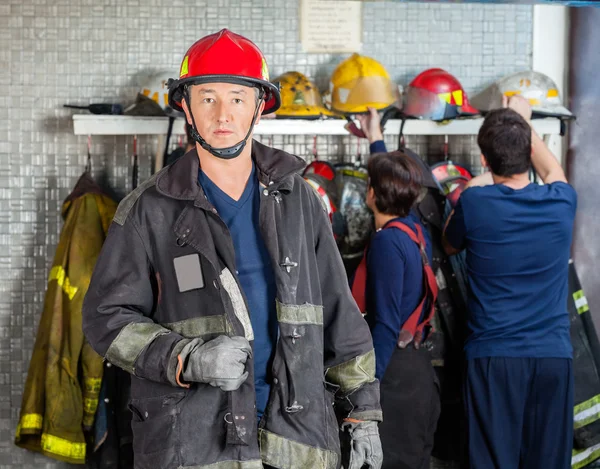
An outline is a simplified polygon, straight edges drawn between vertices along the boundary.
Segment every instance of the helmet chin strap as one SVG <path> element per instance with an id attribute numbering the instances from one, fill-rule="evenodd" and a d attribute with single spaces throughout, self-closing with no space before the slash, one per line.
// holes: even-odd
<path id="1" fill-rule="evenodd" d="M 191 103 L 189 95 L 186 91 L 184 97 L 188 103 L 189 107 L 189 112 L 192 122 L 190 134 L 192 137 L 201 147 L 209 152 L 216 157 L 227 160 L 235 158 L 240 155 L 246 145 L 247 141 L 253 130 L 259 110 L 265 94 L 264 89 L 261 88 L 258 97 L 256 106 L 250 127 L 244 139 L 235 145 L 224 148 L 216 148 L 210 145 L 199 133 L 196 127 L 194 117 L 191 111 Z"/>

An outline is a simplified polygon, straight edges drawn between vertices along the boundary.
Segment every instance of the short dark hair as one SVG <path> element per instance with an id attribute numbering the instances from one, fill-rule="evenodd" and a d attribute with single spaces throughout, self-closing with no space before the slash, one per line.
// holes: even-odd
<path id="1" fill-rule="evenodd" d="M 375 154 L 368 159 L 369 187 L 373 188 L 375 195 L 375 204 L 378 211 L 384 214 L 403 217 L 407 216 L 420 193 L 423 179 L 422 171 L 418 164 L 405 154 L 399 151 Z"/>
<path id="2" fill-rule="evenodd" d="M 527 172 L 531 166 L 531 128 L 527 121 L 514 110 L 507 108 L 491 110 L 485 118 L 479 132 L 477 141 L 481 151 L 487 162 L 493 174 L 506 177 Z"/>

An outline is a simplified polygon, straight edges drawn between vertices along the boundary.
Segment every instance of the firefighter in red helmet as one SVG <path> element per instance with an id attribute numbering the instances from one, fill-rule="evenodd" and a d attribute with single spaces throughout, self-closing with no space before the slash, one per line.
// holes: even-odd
<path id="1" fill-rule="evenodd" d="M 382 419 L 372 340 L 367 327 L 351 295 L 327 214 L 316 193 L 300 175 L 304 160 L 252 140 L 253 128 L 263 114 L 274 112 L 280 105 L 279 90 L 269 82 L 267 63 L 259 48 L 247 39 L 225 29 L 196 41 L 183 57 L 179 78 L 169 83 L 169 103 L 174 109 L 184 110 L 196 147 L 141 185 L 121 203 L 97 264 L 84 305 L 84 331 L 93 348 L 109 361 L 132 373 L 133 444 L 137 468 L 299 468 L 337 469 L 345 456 L 345 468 L 381 468 L 382 454 L 377 425 Z M 340 451 L 340 431 L 334 410 L 344 418 L 342 435 L 347 451 Z"/>

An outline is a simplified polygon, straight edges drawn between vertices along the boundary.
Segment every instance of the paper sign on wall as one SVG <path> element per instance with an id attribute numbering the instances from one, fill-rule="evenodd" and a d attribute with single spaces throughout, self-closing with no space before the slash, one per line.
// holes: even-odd
<path id="1" fill-rule="evenodd" d="M 362 40 L 362 1 L 316 0 L 300 0 L 301 36 L 302 47 L 305 52 L 318 53 L 345 53 L 360 52 Z"/>

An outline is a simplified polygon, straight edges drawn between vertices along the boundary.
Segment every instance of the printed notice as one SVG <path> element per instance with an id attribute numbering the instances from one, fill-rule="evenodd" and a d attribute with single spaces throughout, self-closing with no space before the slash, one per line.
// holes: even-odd
<path id="1" fill-rule="evenodd" d="M 313 53 L 345 53 L 360 52 L 362 39 L 362 2 L 358 1 L 330 0 L 301 0 L 301 39 L 303 51 Z"/>

